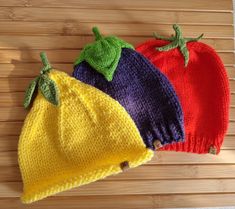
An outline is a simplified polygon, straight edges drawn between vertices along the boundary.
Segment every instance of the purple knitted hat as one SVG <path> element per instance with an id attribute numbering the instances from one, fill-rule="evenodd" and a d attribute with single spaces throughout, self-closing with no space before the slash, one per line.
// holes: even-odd
<path id="1" fill-rule="evenodd" d="M 166 144 L 184 140 L 184 134 L 183 113 L 177 96 L 172 86 L 166 77 L 158 70 L 145 58 L 133 49 L 131 45 L 114 36 L 102 37 L 97 28 L 92 28 L 96 38 L 96 42 L 86 45 L 78 58 L 75 62 L 73 76 L 74 77 L 88 84 L 92 85 L 108 94 L 119 102 L 128 112 L 136 124 L 147 147 L 153 149 L 157 149 Z"/>

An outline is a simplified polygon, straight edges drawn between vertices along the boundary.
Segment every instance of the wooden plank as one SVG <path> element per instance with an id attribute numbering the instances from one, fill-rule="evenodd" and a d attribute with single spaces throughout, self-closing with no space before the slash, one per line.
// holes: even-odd
<path id="1" fill-rule="evenodd" d="M 15 181 L 22 181 L 22 180 L 19 168 L 18 166 L 3 166 L 1 167 L 0 168 L 0 182 L 4 182 Z"/>
<path id="2" fill-rule="evenodd" d="M 71 197 L 53 196 L 30 205 L 24 205 L 20 202 L 19 198 L 0 198 L 0 204 L 6 209 L 23 209 L 27 208 L 36 209 L 50 209 L 53 207 L 59 209 L 72 209 L 76 208 L 87 209 L 127 209 L 137 209 L 170 208 L 174 208 L 178 207 L 182 208 L 189 207 L 218 207 L 231 206 L 235 205 L 235 194 L 186 194 L 182 195 L 176 194 L 178 195 L 121 195 L 115 196 L 111 195 L 107 196 L 77 196 Z"/>
<path id="3" fill-rule="evenodd" d="M 227 73 L 229 78 L 235 78 L 235 68 L 233 67 L 226 67 Z M 61 69 L 62 69 L 62 68 L 61 67 Z"/>
<path id="4" fill-rule="evenodd" d="M 232 12 L 230 13 L 213 12 L 208 15 L 208 13 L 199 11 L 197 13 L 190 11 L 159 11 L 157 12 L 149 10 L 147 16 L 145 11 L 139 10 L 131 11 L 133 10 L 126 10 L 122 12 L 118 10 L 98 9 L 84 9 L 56 8 L 24 8 L 16 7 L 12 8 L 2 7 L 0 11 L 0 21 L 7 21 L 11 20 L 16 21 L 53 21 L 57 22 L 69 20 L 83 22 L 93 22 L 100 23 L 98 22 L 121 23 L 160 23 L 171 24 L 176 22 L 180 24 L 213 25 L 233 25 L 233 16 Z"/>
<path id="5" fill-rule="evenodd" d="M 41 62 L 39 54 L 42 50 L 0 50 L 0 63 L 8 63 L 17 64 L 17 62 L 26 63 L 36 63 Z M 81 51 L 82 50 L 45 50 L 49 59 L 51 63 L 70 63 L 72 64 L 79 55 Z M 219 52 L 218 54 L 221 58 L 225 65 L 233 65 L 234 61 L 234 53 L 232 52 Z"/>
<path id="6" fill-rule="evenodd" d="M 235 179 L 201 179 L 199 180 L 148 180 L 129 181 L 99 181 L 71 190 L 63 192 L 58 194 L 58 196 L 72 196 L 109 195 L 142 195 L 165 194 L 184 194 L 191 193 L 195 194 L 200 193 L 200 194 L 211 193 L 235 193 Z M 0 184 L 0 197 L 18 197 L 21 193 L 22 183 L 20 182 L 4 182 Z"/>
<path id="7" fill-rule="evenodd" d="M 14 63 L 8 64 L 10 63 L 0 64 L 0 69 L 1 73 L 0 78 L 6 77 L 10 78 L 17 77 L 15 78 L 24 77 L 30 77 L 32 78 L 38 75 L 42 66 L 42 63 L 25 63 L 17 62 L 19 63 Z M 53 63 L 53 67 L 56 69 L 58 69 L 72 75 L 73 69 L 73 65 L 71 64 L 65 64 Z M 0 100 L 1 102 L 1 98 Z"/>
<path id="8" fill-rule="evenodd" d="M 235 149 L 235 136 L 226 136 L 223 144 L 223 149 Z"/>
<path id="9" fill-rule="evenodd" d="M 11 92 L 13 93 L 8 94 L 10 93 L 0 93 L 0 107 L 16 106 L 20 106 L 21 107 L 23 103 L 24 93 L 25 92 Z"/>
<path id="10" fill-rule="evenodd" d="M 41 63 L 41 62 L 39 54 L 40 54 L 41 50 L 0 50 L 0 63 L 12 63 L 17 64 L 17 62 L 21 62 L 22 63 L 26 62 L 33 63 Z M 76 58 L 79 54 L 81 50 L 47 50 L 46 52 L 49 59 L 51 63 L 70 63 L 72 64 L 74 62 Z"/>
<path id="11" fill-rule="evenodd" d="M 144 179 L 149 180 L 170 179 L 168 180 L 177 179 L 197 179 L 206 178 L 211 179 L 216 178 L 220 179 L 227 178 L 234 178 L 235 165 L 167 165 L 145 165 L 137 168 L 128 170 L 127 172 L 123 172 L 122 174 L 114 176 L 107 178 L 107 180 L 139 180 Z M 21 179 L 19 178 L 15 179 L 13 178 L 12 177 L 12 181 L 17 181 Z M 17 170 L 13 171 L 17 173 Z M 10 174 L 9 172 L 8 177 Z"/>
<path id="12" fill-rule="evenodd" d="M 134 5 L 131 1 L 121 0 L 115 0 L 111 1 L 103 0 L 96 1 L 90 0 L 69 0 L 65 1 L 47 0 L 36 1 L 38 0 L 22 1 L 15 0 L 7 1 L 1 0 L 0 3 L 1 6 L 26 7 L 45 7 L 78 8 L 82 8 L 105 9 L 115 9 L 122 10 L 120 9 L 143 10 L 177 10 L 202 11 L 218 11 L 231 12 L 233 7 L 231 0 L 206 0 L 208 1 L 202 0 L 195 0 L 191 2 L 185 0 L 181 0 L 180 3 L 174 0 L 164 0 L 164 2 L 160 1 L 150 0 L 143 1 L 139 0 L 136 0 Z"/>
<path id="13" fill-rule="evenodd" d="M 23 122 L 0 122 L 0 136 L 6 136 L 8 135 L 12 136 L 19 135 L 20 131 L 21 131 L 22 123 Z"/>
<path id="14" fill-rule="evenodd" d="M 234 123 L 235 119 L 235 107 L 231 107 L 230 110 L 229 117 L 230 115 L 230 121 L 233 121 Z"/>
<path id="15" fill-rule="evenodd" d="M 169 165 L 198 164 L 235 164 L 235 158 L 232 156 L 235 156 L 235 150 L 221 150 L 220 154 L 216 156 L 215 155 L 207 154 L 202 154 L 186 153 L 170 151 L 160 151 L 155 153 L 155 155 L 151 161 L 146 164 L 151 165 Z M 4 152 L 0 152 L 0 166 L 13 166 L 18 165 L 17 156 L 17 152 L 15 151 L 8 151 Z"/>
<path id="16" fill-rule="evenodd" d="M 15 35 L 11 35 L 9 38 L 9 35 L 0 35 L 0 49 L 81 49 L 87 44 L 94 41 L 94 37 L 90 35 L 84 36 L 37 36 L 33 35 L 29 36 Z M 234 49 L 233 45 L 234 39 L 212 39 L 202 38 L 202 42 L 207 44 L 214 48 L 218 51 L 222 52 L 224 51 L 228 51 L 232 52 Z M 152 37 L 139 37 L 123 36 L 119 36 L 119 37 L 135 46 L 136 46 L 146 41 Z M 195 36 L 195 32 L 192 36 Z"/>
<path id="17" fill-rule="evenodd" d="M 233 94 L 235 91 L 235 78 L 231 78 L 229 81 L 230 90 Z"/>
<path id="18" fill-rule="evenodd" d="M 92 35 L 92 30 L 91 30 L 94 25 L 97 25 L 102 33 L 102 34 L 107 35 L 114 34 L 120 36 L 130 36 L 133 38 L 140 36 L 152 37 L 153 32 L 157 32 L 162 35 L 170 35 L 174 32 L 171 25 L 155 24 L 143 24 L 135 23 L 137 24 L 101 23 L 83 23 L 69 20 L 62 22 L 32 22 L 22 21 L 24 22 L 8 21 L 0 22 L 0 27 L 1 35 L 5 34 L 7 35 L 11 34 L 12 35 L 42 35 L 64 35 L 62 36 L 71 35 Z M 184 25 L 180 24 L 185 37 L 195 37 L 204 32 L 204 38 L 227 38 L 233 39 L 233 27 L 229 25 L 209 25 L 211 26 L 203 25 Z"/>
<path id="19" fill-rule="evenodd" d="M 30 78 L 15 78 L 15 80 L 10 78 L 9 79 L 5 78 L 0 78 L 0 92 L 23 92 L 25 91 L 29 84 L 32 79 Z M 15 82 L 17 83 L 12 83 Z M 1 89 L 2 88 L 4 89 Z"/>
<path id="20" fill-rule="evenodd" d="M 185 195 L 168 195 L 154 196 L 154 201 L 157 209 L 158 208 L 176 208 L 195 207 L 215 207 L 234 206 L 235 204 L 235 194 L 212 194 L 194 195 L 189 194 Z"/>
<path id="21" fill-rule="evenodd" d="M 11 108 L 7 107 L 1 107 L 0 110 L 0 121 L 23 121 L 25 118 L 28 112 L 29 111 L 22 107 L 15 107 Z"/>
<path id="22" fill-rule="evenodd" d="M 162 180 L 166 179 L 170 180 L 175 179 L 205 179 L 203 178 L 211 179 L 215 178 L 217 179 L 221 179 L 234 178 L 235 169 L 235 165 L 153 165 L 144 165 L 137 168 L 131 169 L 118 175 L 108 177 L 103 181 L 108 181 L 113 180 L 111 181 L 126 180 Z M 0 169 L 0 182 L 20 182 L 21 180 L 20 170 L 19 170 L 18 166 L 2 166 Z"/>
<path id="23" fill-rule="evenodd" d="M 19 136 L 2 136 L 4 137 L 0 137 L 0 152 L 11 151 L 17 151 Z"/>
<path id="24" fill-rule="evenodd" d="M 19 198 L 0 198 L 0 205 L 4 207 L 4 209 L 23 209 L 27 208 L 34 209 L 50 209 L 54 208 L 61 209 L 92 209 L 111 209 L 109 208 L 116 209 L 152 209 L 154 205 L 153 197 L 145 195 L 141 196 L 131 196 L 124 195 L 122 196 L 92 196 L 86 197 L 88 196 L 80 197 L 55 197 L 57 196 L 47 198 L 47 199 L 39 201 L 29 205 L 24 205 L 20 202 Z"/>
<path id="25" fill-rule="evenodd" d="M 149 164 L 165 164 L 163 165 L 170 164 L 221 164 L 229 164 L 233 163 L 234 160 L 235 162 L 235 158 L 230 156 L 235 156 L 235 154 L 233 150 L 221 150 L 220 154 L 216 156 L 215 155 L 207 154 L 201 154 L 186 153 L 170 151 L 165 151 L 157 152 L 152 161 L 149 162 Z"/>
<path id="26" fill-rule="evenodd" d="M 14 166 L 18 165 L 18 163 L 17 152 L 15 151 L 10 151 L 6 152 L 0 152 L 0 158 L 2 162 L 0 162 L 0 167 L 5 166 Z M 0 196 L 1 198 L 1 194 Z"/>
<path id="27" fill-rule="evenodd" d="M 230 102 L 231 106 L 235 106 L 235 92 L 232 92 L 231 97 L 231 101 Z"/>

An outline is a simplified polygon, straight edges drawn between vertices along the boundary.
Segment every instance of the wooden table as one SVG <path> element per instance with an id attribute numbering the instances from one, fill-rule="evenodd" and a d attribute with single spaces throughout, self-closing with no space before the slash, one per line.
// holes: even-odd
<path id="1" fill-rule="evenodd" d="M 96 208 L 104 209 L 125 208 L 144 208 L 187 207 L 235 205 L 235 83 L 233 25 L 232 0 L 144 0 L 98 0 L 0 0 L 0 209 L 21 208 L 42 208 L 54 209 L 85 208 L 89 209 Z M 22 101 L 25 89 L 32 77 L 38 74 L 41 66 L 39 62 L 39 53 L 42 49 L 47 52 L 48 56 L 54 67 L 72 73 L 72 63 L 82 47 L 93 39 L 91 32 L 92 26 L 97 25 L 104 34 L 115 34 L 135 45 L 152 37 L 152 32 L 156 31 L 163 35 L 170 35 L 173 31 L 171 25 L 178 22 L 182 27 L 185 36 L 197 37 L 202 31 L 205 35 L 202 41 L 209 44 L 216 49 L 224 62 L 230 79 L 232 100 L 231 105 L 230 125 L 220 156 L 188 154 L 171 152 L 159 152 L 150 163 L 116 176 L 51 197 L 29 206 L 22 205 L 19 200 L 19 196 L 22 190 L 22 184 L 17 162 L 17 144 L 20 131 L 26 112 L 22 107 Z"/>

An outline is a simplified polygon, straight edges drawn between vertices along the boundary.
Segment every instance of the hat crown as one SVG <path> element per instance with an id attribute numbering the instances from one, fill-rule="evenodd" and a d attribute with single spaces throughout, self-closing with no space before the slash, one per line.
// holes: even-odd
<path id="1" fill-rule="evenodd" d="M 162 47 L 168 46 L 169 42 L 160 37 L 158 39 L 146 41 L 135 49 L 147 58 L 166 75 L 174 86 L 182 106 L 184 115 L 186 139 L 187 140 L 183 143 L 174 144 L 163 147 L 164 150 L 172 150 L 199 153 L 205 153 L 212 152 L 218 154 L 221 146 L 228 126 L 229 116 L 229 102 L 230 98 L 228 78 L 226 74 L 226 70 L 216 51 L 206 44 L 199 42 L 188 43 L 187 47 L 190 54 L 190 59 L 187 68 L 184 67 L 183 62 L 182 55 L 177 48 L 166 52 L 157 50 Z"/>
<path id="2" fill-rule="evenodd" d="M 52 70 L 47 76 L 56 83 L 60 93 L 60 104 L 56 106 L 47 101 L 41 91 L 39 91 L 29 112 L 24 123 L 20 137 L 18 148 L 18 154 L 19 164 L 24 186 L 24 190 L 21 200 L 25 203 L 30 203 L 60 192 L 104 178 L 107 176 L 121 172 L 123 168 L 123 162 L 131 167 L 135 167 L 151 159 L 153 155 L 152 151 L 146 148 L 134 123 L 123 107 L 115 100 L 93 87 L 76 80 L 64 73 L 56 70 Z"/>
<path id="3" fill-rule="evenodd" d="M 183 37 L 182 32 L 179 25 L 175 24 L 174 23 L 173 28 L 175 32 L 175 36 L 167 37 L 162 36 L 155 33 L 154 34 L 155 38 L 158 39 L 168 41 L 170 41 L 170 43 L 166 45 L 160 47 L 156 47 L 157 50 L 160 51 L 167 51 L 171 50 L 175 48 L 178 48 L 184 58 L 184 66 L 187 67 L 189 60 L 189 52 L 187 47 L 187 43 L 190 42 L 195 42 L 199 40 L 203 37 L 203 34 L 202 34 L 196 38 L 187 38 Z"/>
<path id="4" fill-rule="evenodd" d="M 173 88 L 165 76 L 161 73 L 144 57 L 134 50 L 126 48 L 122 50 L 122 56 L 118 64 L 114 79 L 110 82 L 107 81 L 86 62 L 81 63 L 76 66 L 73 73 L 73 76 L 86 83 L 92 85 L 108 94 L 123 105 L 135 122 L 147 147 L 154 149 L 153 141 L 159 139 L 164 144 L 184 139 L 183 120 L 182 110 L 176 94 Z"/>

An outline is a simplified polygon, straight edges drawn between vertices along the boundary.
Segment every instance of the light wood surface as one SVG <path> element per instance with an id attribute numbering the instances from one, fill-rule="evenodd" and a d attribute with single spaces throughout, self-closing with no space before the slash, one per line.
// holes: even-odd
<path id="1" fill-rule="evenodd" d="M 148 0 L 144 1 L 138 0 L 134 1 L 130 0 L 39 0 L 0 0 L 0 209 L 20 209 L 24 208 L 41 209 L 68 209 L 72 208 L 101 209 L 123 209 L 127 208 L 140 209 L 183 207 L 228 206 L 235 205 L 235 81 L 233 15 L 232 0 Z M 216 156 L 209 154 L 205 155 L 171 152 L 157 152 L 152 161 L 140 167 L 89 185 L 74 189 L 46 199 L 31 205 L 22 205 L 18 199 L 22 190 L 22 184 L 17 159 L 17 142 L 23 122 L 27 112 L 21 107 L 25 89 L 32 77 L 38 74 L 40 68 L 39 53 L 42 50 L 46 51 L 53 66 L 71 74 L 72 70 L 72 63 L 85 44 L 93 40 L 91 29 L 96 24 L 104 34 L 115 34 L 135 45 L 151 38 L 154 31 L 164 35 L 172 35 L 172 23 L 179 23 L 186 37 L 195 37 L 203 32 L 205 34 L 202 41 L 214 47 L 223 60 L 228 73 L 231 91 L 230 124 L 220 155 Z"/>

